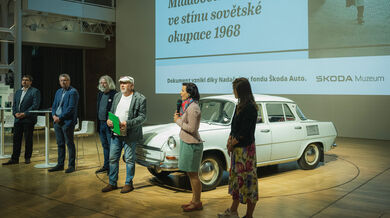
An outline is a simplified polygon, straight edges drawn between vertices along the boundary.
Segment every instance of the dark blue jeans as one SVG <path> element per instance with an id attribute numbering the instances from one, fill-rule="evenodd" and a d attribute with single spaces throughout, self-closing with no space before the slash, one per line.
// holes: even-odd
<path id="1" fill-rule="evenodd" d="M 111 141 L 110 150 L 110 160 L 109 179 L 109 183 L 112 185 L 116 186 L 117 184 L 119 168 L 119 162 L 121 154 L 122 149 L 124 149 L 124 157 L 126 164 L 126 177 L 125 184 L 127 185 L 131 184 L 132 181 L 134 177 L 135 171 L 135 163 L 136 155 L 135 157 L 136 142 L 133 142 L 129 144 L 124 141 L 125 137 L 123 137 L 113 136 Z"/>
<path id="2" fill-rule="evenodd" d="M 101 142 L 103 148 L 104 158 L 104 163 L 103 167 L 106 169 L 109 169 L 109 156 L 110 152 L 111 136 L 111 131 L 109 127 L 107 125 L 106 121 L 99 121 L 99 134 Z"/>
<path id="3" fill-rule="evenodd" d="M 67 145 L 68 151 L 69 160 L 68 165 L 70 167 L 75 167 L 75 155 L 74 132 L 74 125 L 67 126 L 55 123 L 54 126 L 57 144 L 58 146 L 58 165 L 60 166 L 64 166 L 65 156 L 65 144 Z"/>

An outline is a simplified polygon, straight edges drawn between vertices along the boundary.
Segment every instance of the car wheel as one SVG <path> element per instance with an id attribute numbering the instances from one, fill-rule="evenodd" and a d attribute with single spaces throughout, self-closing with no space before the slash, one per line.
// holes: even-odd
<path id="1" fill-rule="evenodd" d="M 305 149 L 302 155 L 298 161 L 299 166 L 303 169 L 306 170 L 308 170 L 316 168 L 319 163 L 321 158 L 321 154 L 322 150 L 320 149 L 319 145 L 312 143 L 314 144 L 309 144 Z"/>
<path id="2" fill-rule="evenodd" d="M 198 172 L 199 178 L 202 184 L 202 190 L 205 191 L 213 189 L 217 187 L 220 183 L 222 178 L 223 172 L 222 164 L 220 159 L 215 155 L 204 155 Z"/>
<path id="3" fill-rule="evenodd" d="M 156 177 L 158 177 L 159 178 L 168 176 L 171 172 L 167 171 L 162 171 L 158 172 L 155 168 L 149 167 L 148 168 L 149 172 Z"/>

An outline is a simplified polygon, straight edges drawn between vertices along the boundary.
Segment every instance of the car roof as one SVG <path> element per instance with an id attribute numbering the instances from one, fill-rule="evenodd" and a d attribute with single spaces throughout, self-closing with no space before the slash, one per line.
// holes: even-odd
<path id="1" fill-rule="evenodd" d="M 265 95 L 259 94 L 253 94 L 254 97 L 256 102 L 260 101 L 263 102 L 290 102 L 292 103 L 295 102 L 287 98 L 276 96 Z M 215 96 L 211 96 L 202 98 L 200 99 L 220 99 L 230 101 L 237 102 L 237 99 L 233 96 L 235 95 L 219 95 Z"/>

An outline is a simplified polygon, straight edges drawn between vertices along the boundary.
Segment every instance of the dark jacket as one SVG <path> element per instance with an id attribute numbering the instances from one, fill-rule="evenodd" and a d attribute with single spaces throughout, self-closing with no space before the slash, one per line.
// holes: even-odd
<path id="1" fill-rule="evenodd" d="M 116 90 L 110 90 L 108 93 L 109 96 L 107 105 L 106 109 L 107 113 L 106 116 L 106 121 L 108 118 L 108 113 L 110 110 L 111 109 L 114 97 L 117 92 Z M 99 108 L 100 102 L 104 93 L 104 92 L 99 91 L 97 95 L 97 126 L 97 130 L 99 131 L 100 126 L 99 117 L 98 119 L 99 112 Z"/>
<path id="2" fill-rule="evenodd" d="M 256 107 L 252 104 L 248 104 L 241 110 L 239 114 L 235 113 L 232 122 L 230 135 L 238 140 L 238 144 L 234 146 L 240 147 L 243 147 L 248 146 L 255 142 L 255 130 L 257 118 L 257 112 Z"/>
<path id="3" fill-rule="evenodd" d="M 64 96 L 64 97 L 62 105 L 62 111 L 61 115 L 58 116 L 60 120 L 60 124 L 64 124 L 65 126 L 76 125 L 77 121 L 77 109 L 78 105 L 79 95 L 77 90 L 71 86 L 70 86 L 66 92 Z M 56 111 L 59 106 L 60 101 L 61 101 L 63 90 L 62 88 L 61 88 L 57 90 L 52 107 L 52 115 L 56 115 Z"/>
<path id="4" fill-rule="evenodd" d="M 21 103 L 20 102 L 21 96 L 23 91 L 21 89 L 17 90 L 15 94 L 14 95 L 12 111 L 13 117 L 17 113 L 25 113 L 25 117 L 21 119 L 18 119 L 16 117 L 14 123 L 31 123 L 35 124 L 37 121 L 37 114 L 35 113 L 30 113 L 31 110 L 37 110 L 39 107 L 41 98 L 40 91 L 34 87 L 30 87 L 27 91 Z M 19 105 L 20 103 L 20 107 L 19 109 Z"/>
<path id="5" fill-rule="evenodd" d="M 138 92 L 134 92 L 133 95 L 130 105 L 129 110 L 128 117 L 126 121 L 127 131 L 127 136 L 124 136 L 127 143 L 136 142 L 142 139 L 143 138 L 142 127 L 143 124 L 146 120 L 146 100 L 145 96 L 144 96 Z M 115 114 L 118 105 L 123 94 L 119 92 L 114 96 L 114 100 L 110 111 L 111 113 Z"/>

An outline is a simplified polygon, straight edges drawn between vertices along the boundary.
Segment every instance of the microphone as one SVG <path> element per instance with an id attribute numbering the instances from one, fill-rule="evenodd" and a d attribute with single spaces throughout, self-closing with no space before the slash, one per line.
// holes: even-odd
<path id="1" fill-rule="evenodd" d="M 180 109 L 182 104 L 182 100 L 180 98 L 177 102 L 177 111 L 175 112 L 180 113 Z"/>

